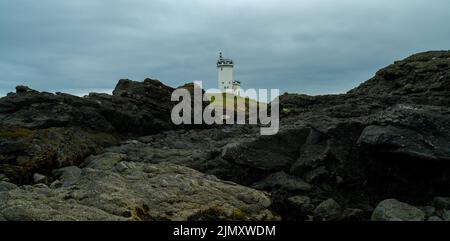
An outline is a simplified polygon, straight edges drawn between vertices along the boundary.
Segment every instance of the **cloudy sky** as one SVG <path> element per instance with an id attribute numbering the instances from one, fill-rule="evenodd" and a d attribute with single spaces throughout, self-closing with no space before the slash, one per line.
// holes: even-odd
<path id="1" fill-rule="evenodd" d="M 215 63 L 219 50 L 236 62 L 235 77 L 243 83 L 243 88 L 279 88 L 281 92 L 296 92 L 310 94 L 342 93 L 373 76 L 378 69 L 413 53 L 429 50 L 450 49 L 450 1 L 446 0 L 291 0 L 115 0 L 0 0 L 0 96 L 13 90 L 16 85 L 25 84 L 35 89 L 49 91 L 62 91 L 78 94 L 94 91 L 108 91 L 114 87 L 118 79 L 125 78 L 141 80 L 147 77 L 156 78 L 169 85 L 176 86 L 195 80 L 203 80 L 206 88 L 216 87 L 217 77 Z"/>

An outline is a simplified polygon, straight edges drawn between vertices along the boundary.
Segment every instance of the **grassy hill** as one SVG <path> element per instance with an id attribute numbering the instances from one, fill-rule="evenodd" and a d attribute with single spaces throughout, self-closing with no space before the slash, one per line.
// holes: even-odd
<path id="1" fill-rule="evenodd" d="M 206 93 L 207 98 L 208 98 L 212 105 L 220 106 L 224 108 L 225 109 L 227 109 L 234 106 L 235 111 L 236 110 L 242 110 L 247 111 L 249 104 L 253 105 L 257 105 L 259 108 L 259 110 L 263 110 L 267 109 L 267 104 L 262 102 L 259 102 L 253 99 L 251 99 L 247 97 L 238 96 L 230 93 Z M 222 97 L 222 101 L 220 101 L 221 96 Z"/>

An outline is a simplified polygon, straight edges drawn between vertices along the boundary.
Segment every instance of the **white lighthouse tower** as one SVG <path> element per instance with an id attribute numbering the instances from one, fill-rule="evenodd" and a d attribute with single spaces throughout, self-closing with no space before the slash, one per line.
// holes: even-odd
<path id="1" fill-rule="evenodd" d="M 219 58 L 217 62 L 218 74 L 218 85 L 219 89 L 223 92 L 230 92 L 236 94 L 234 95 L 239 95 L 240 93 L 240 82 L 233 79 L 233 72 L 234 62 L 230 59 L 223 58 L 222 53 L 219 53 Z"/>

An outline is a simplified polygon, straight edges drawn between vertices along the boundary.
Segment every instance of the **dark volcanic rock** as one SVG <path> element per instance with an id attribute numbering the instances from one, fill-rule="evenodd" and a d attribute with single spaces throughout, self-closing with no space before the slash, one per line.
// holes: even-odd
<path id="1" fill-rule="evenodd" d="M 0 173 L 4 173 L 15 182 L 26 183 L 32 181 L 33 172 L 49 173 L 52 169 L 81 163 L 88 155 L 99 153 L 103 148 L 119 144 L 119 139 L 134 136 L 139 136 L 176 128 L 170 122 L 170 114 L 173 104 L 170 99 L 173 88 L 164 85 L 156 80 L 147 79 L 142 82 L 137 82 L 129 80 L 120 80 L 114 91 L 114 95 L 92 93 L 84 98 L 60 93 L 54 94 L 36 91 L 24 86 L 18 86 L 15 93 L 11 93 L 0 99 Z"/>
<path id="2" fill-rule="evenodd" d="M 295 176 L 291 176 L 283 172 L 279 172 L 271 175 L 264 179 L 254 184 L 253 187 L 257 189 L 268 190 L 276 190 L 281 189 L 293 193 L 303 192 L 307 192 L 311 191 L 312 187 L 311 185 L 305 182 L 300 178 Z"/>
<path id="3" fill-rule="evenodd" d="M 171 121 L 170 114 L 174 103 L 169 100 L 174 89 L 164 85 L 157 80 L 147 79 L 142 82 L 138 82 L 129 80 L 120 80 L 113 92 L 113 96 L 105 95 L 89 94 L 88 99 L 96 101 L 102 104 L 102 107 L 99 111 L 115 129 L 119 133 L 131 136 L 139 136 L 156 133 L 162 130 L 175 129 Z"/>
<path id="4" fill-rule="evenodd" d="M 43 129 L 51 127 L 79 127 L 113 134 L 128 135 L 143 135 L 158 132 L 165 129 L 171 129 L 170 112 L 173 105 L 170 101 L 170 96 L 173 89 L 155 80 L 147 79 L 143 82 L 136 82 L 128 80 L 120 80 L 113 95 L 91 93 L 88 97 L 79 97 L 60 93 L 54 94 L 22 89 L 27 87 L 18 87 L 17 93 L 12 93 L 0 100 L 0 124 L 30 129 Z"/>
<path id="5" fill-rule="evenodd" d="M 295 160 L 299 153 L 299 151 L 305 140 L 305 138 L 308 134 L 309 130 L 305 129 L 286 129 L 273 136 L 261 136 L 251 140 L 230 144 L 223 149 L 222 157 L 226 160 L 228 160 L 244 166 L 248 166 L 257 169 L 273 172 L 284 170 L 290 167 Z"/>
<path id="6" fill-rule="evenodd" d="M 70 165 L 78 165 L 88 156 L 95 153 L 99 153 L 105 147 L 118 144 L 119 142 L 117 138 L 105 133 L 97 133 L 85 131 L 73 127 L 69 128 L 60 128 L 52 128 L 35 130 L 7 128 L 0 135 L 0 148 L 1 152 L 0 157 L 0 173 L 6 174 L 13 182 L 20 183 L 29 183 L 33 181 L 33 174 L 37 172 L 44 174 L 50 174 L 51 170 L 57 168 Z"/>
<path id="7" fill-rule="evenodd" d="M 407 105 L 397 105 L 387 110 L 379 113 L 364 130 L 359 139 L 358 143 L 360 147 L 360 158 L 366 162 L 367 170 L 368 185 L 373 185 L 373 189 L 384 193 L 382 197 L 396 196 L 408 201 L 414 201 L 427 200 L 443 192 L 447 192 L 447 186 L 450 182 L 448 175 L 450 168 L 450 146 L 450 133 L 448 127 L 450 117 L 446 108 L 435 106 Z M 421 195 L 411 196 L 412 193 L 419 193 Z"/>
<path id="8" fill-rule="evenodd" d="M 317 219 L 320 221 L 329 221 L 338 220 L 341 216 L 342 212 L 342 208 L 341 207 L 336 201 L 332 199 L 328 199 L 318 205 L 314 211 L 315 217 Z"/>
<path id="9" fill-rule="evenodd" d="M 432 51 L 413 55 L 401 61 L 397 61 L 393 64 L 377 72 L 375 77 L 367 81 L 357 88 L 349 92 L 351 93 L 358 94 L 384 95 L 387 94 L 404 95 L 421 93 L 422 94 L 436 92 L 446 92 L 450 91 L 450 75 L 449 71 L 450 65 L 450 51 Z"/>
<path id="10" fill-rule="evenodd" d="M 445 209 L 450 210 L 450 198 L 448 197 L 435 197 L 433 201 L 434 202 L 434 206 L 438 209 Z"/>

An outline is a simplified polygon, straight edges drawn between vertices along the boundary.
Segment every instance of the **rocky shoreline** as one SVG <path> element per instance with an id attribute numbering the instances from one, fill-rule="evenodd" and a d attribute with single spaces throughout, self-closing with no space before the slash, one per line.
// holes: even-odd
<path id="1" fill-rule="evenodd" d="M 417 54 L 395 63 L 377 72 L 375 76 L 358 87 L 343 95 L 309 96 L 287 93 L 280 96 L 281 121 L 279 134 L 272 136 L 260 136 L 258 126 L 221 126 L 193 128 L 186 126 L 174 126 L 170 120 L 170 111 L 174 104 L 170 99 L 173 88 L 151 79 L 140 82 L 120 80 L 112 95 L 94 93 L 81 97 L 60 93 L 39 92 L 24 86 L 18 86 L 15 91 L 0 99 L 0 220 L 286 220 L 307 221 L 364 220 L 385 221 L 404 220 L 425 221 L 450 220 L 450 172 L 450 51 L 434 51 Z"/>

